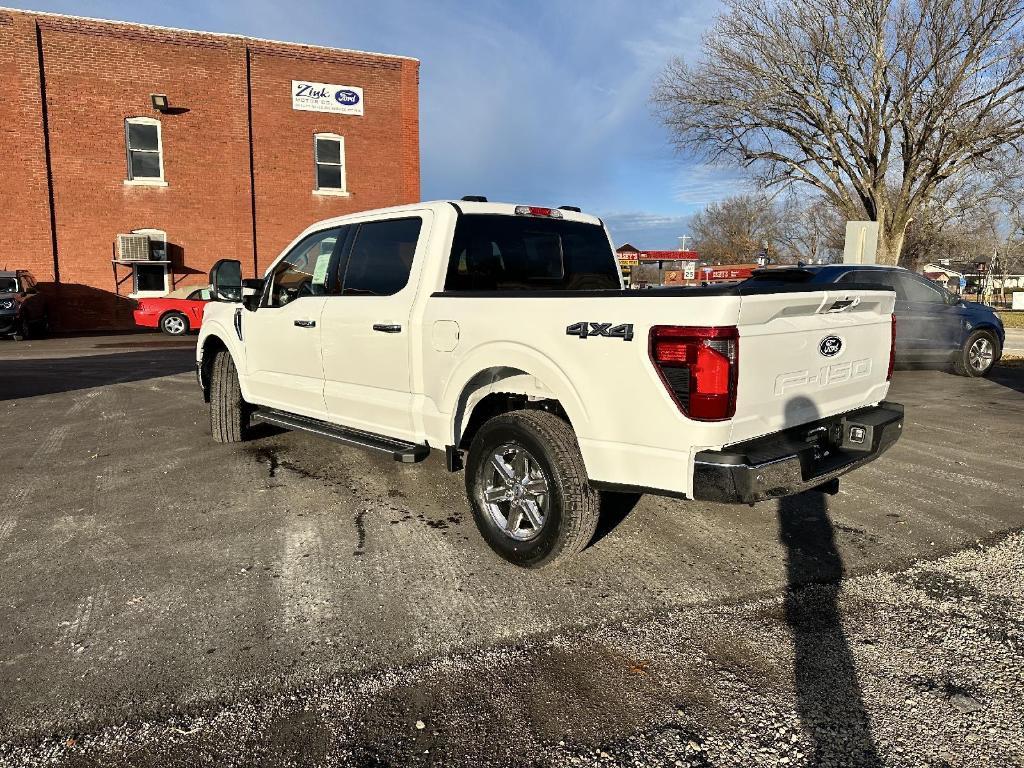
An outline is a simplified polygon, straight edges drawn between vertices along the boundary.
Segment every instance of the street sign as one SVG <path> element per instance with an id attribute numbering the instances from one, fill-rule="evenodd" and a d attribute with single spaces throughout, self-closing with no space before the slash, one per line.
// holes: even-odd
<path id="1" fill-rule="evenodd" d="M 691 280 L 695 279 L 695 265 L 693 262 L 689 262 L 684 265 L 684 280 Z"/>

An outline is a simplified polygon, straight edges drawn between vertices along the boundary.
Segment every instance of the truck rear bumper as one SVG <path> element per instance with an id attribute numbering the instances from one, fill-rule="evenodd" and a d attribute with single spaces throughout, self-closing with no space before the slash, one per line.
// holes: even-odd
<path id="1" fill-rule="evenodd" d="M 702 451 L 694 458 L 693 497 L 700 500 L 731 503 L 751 503 L 790 495 L 827 484 L 844 474 L 874 460 L 894 444 L 902 433 L 904 409 L 900 404 L 885 402 L 878 405 L 823 419 L 781 432 L 733 445 L 719 451 Z"/>

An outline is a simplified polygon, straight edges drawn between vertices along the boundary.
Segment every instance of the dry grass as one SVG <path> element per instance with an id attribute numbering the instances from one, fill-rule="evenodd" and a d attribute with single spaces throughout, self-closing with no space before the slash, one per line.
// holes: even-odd
<path id="1" fill-rule="evenodd" d="M 1024 328 L 1024 311 L 1018 311 L 1001 311 L 998 313 L 1003 322 L 1005 327 L 1010 328 Z"/>

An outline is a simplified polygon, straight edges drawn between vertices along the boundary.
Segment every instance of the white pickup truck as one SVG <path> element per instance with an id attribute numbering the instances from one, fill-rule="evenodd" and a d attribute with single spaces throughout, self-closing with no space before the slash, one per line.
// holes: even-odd
<path id="1" fill-rule="evenodd" d="M 751 503 L 815 488 L 835 491 L 838 476 L 876 458 L 900 437 L 903 406 L 884 402 L 891 378 L 895 329 L 893 292 L 854 285 L 748 284 L 639 291 L 624 290 L 610 238 L 600 219 L 572 209 L 503 204 L 468 198 L 369 211 L 318 222 L 301 233 L 259 279 L 242 280 L 238 261 L 217 262 L 210 279 L 224 301 L 208 304 L 197 346 L 198 379 L 210 408 L 213 439 L 224 443 L 243 440 L 253 419 L 385 452 L 401 462 L 416 462 L 443 448 L 449 471 L 465 470 L 467 492 L 477 526 L 491 547 L 510 562 L 531 567 L 546 565 L 585 548 L 596 530 L 600 491 L 646 492 L 706 501 Z"/>

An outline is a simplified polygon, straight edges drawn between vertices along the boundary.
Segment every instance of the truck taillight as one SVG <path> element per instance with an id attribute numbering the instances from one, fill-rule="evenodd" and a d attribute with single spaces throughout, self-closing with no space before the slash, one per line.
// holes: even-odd
<path id="1" fill-rule="evenodd" d="M 886 380 L 891 381 L 894 371 L 896 339 L 896 316 L 894 312 L 891 317 L 891 341 L 887 375 Z"/>
<path id="2" fill-rule="evenodd" d="M 691 419 L 702 421 L 716 421 L 730 418 L 735 414 L 738 370 L 739 335 L 736 326 L 706 327 L 656 326 L 650 330 L 650 357 L 667 389 L 683 413 Z"/>

